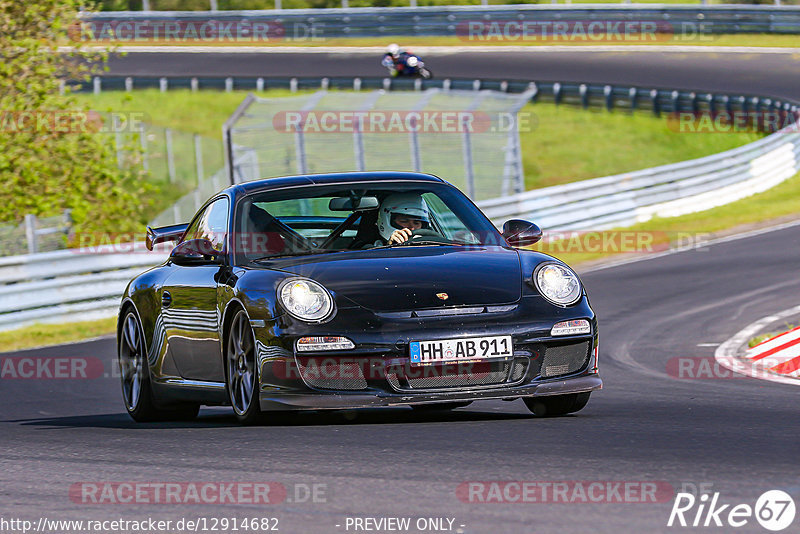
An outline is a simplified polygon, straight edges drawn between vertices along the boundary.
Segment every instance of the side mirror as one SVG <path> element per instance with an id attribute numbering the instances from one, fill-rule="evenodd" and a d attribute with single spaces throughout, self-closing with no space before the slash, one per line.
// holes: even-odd
<path id="1" fill-rule="evenodd" d="M 209 240 L 203 238 L 199 239 L 194 239 L 182 242 L 173 249 L 170 255 L 170 261 L 178 265 L 187 266 L 191 265 L 218 264 L 222 264 L 222 253 L 215 249 Z"/>
<path id="2" fill-rule="evenodd" d="M 502 235 L 510 246 L 517 248 L 532 245 L 539 241 L 542 237 L 542 230 L 536 224 L 522 220 L 513 219 L 504 223 Z"/>

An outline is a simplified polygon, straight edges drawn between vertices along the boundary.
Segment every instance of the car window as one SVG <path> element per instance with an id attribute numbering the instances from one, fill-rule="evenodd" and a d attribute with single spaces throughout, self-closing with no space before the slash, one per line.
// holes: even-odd
<path id="1" fill-rule="evenodd" d="M 467 244 L 475 244 L 480 243 L 479 237 L 469 230 L 466 225 L 443 201 L 440 197 L 433 193 L 425 193 L 421 195 L 430 211 L 431 221 L 431 225 L 443 236 L 455 242 Z"/>
<path id="2" fill-rule="evenodd" d="M 388 225 L 380 219 L 380 207 L 384 202 L 397 197 L 421 199 L 423 214 L 429 217 L 423 227 L 425 242 L 430 245 L 462 246 L 469 245 L 504 244 L 502 238 L 488 219 L 458 190 L 446 184 L 392 183 L 373 183 L 314 186 L 251 193 L 237 205 L 235 219 L 237 240 L 242 241 L 236 243 L 237 262 L 246 262 L 281 256 L 300 255 L 381 248 L 388 243 L 384 228 Z M 363 198 L 367 206 L 355 211 L 347 205 L 359 205 Z"/>
<path id="3" fill-rule="evenodd" d="M 206 207 L 201 214 L 196 217 L 187 230 L 185 236 L 184 240 L 204 238 L 211 242 L 214 249 L 219 251 L 223 250 L 227 232 L 228 220 L 228 209 L 229 203 L 227 198 L 223 197 L 215 201 Z"/>

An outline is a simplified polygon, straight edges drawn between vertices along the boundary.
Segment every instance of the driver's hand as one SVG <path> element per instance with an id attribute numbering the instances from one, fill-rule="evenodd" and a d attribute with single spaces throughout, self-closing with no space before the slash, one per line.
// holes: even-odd
<path id="1" fill-rule="evenodd" d="M 410 238 L 412 234 L 412 230 L 407 228 L 403 228 L 394 231 L 390 237 L 390 244 L 406 242 Z"/>

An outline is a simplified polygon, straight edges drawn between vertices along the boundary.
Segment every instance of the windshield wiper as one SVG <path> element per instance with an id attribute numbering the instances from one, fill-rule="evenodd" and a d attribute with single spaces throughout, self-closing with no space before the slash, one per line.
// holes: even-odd
<path id="1" fill-rule="evenodd" d="M 292 252 L 293 253 L 278 254 L 272 255 L 250 260 L 252 262 L 258 262 L 267 261 L 275 259 L 287 257 L 302 256 L 321 254 L 336 252 L 339 252 L 339 250 L 319 250 L 315 249 L 315 250 Z"/>

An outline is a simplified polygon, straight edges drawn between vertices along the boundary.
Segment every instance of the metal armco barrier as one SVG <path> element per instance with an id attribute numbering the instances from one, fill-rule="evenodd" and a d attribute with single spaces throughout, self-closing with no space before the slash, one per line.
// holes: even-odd
<path id="1" fill-rule="evenodd" d="M 673 216 L 718 206 L 770 188 L 800 171 L 800 131 L 796 126 L 739 148 L 703 158 L 617 175 L 535 190 L 479 202 L 481 208 L 497 225 L 510 218 L 527 218 L 539 224 L 545 231 L 557 229 L 600 229 L 624 226 L 656 216 Z M 123 291 L 129 279 L 143 270 L 166 259 L 166 252 L 146 253 L 141 243 L 133 247 L 118 246 L 116 250 L 67 250 L 31 255 L 0 258 L 0 330 L 19 327 L 33 322 L 78 320 L 115 314 Z M 322 86 L 403 89 L 412 90 L 432 87 L 492 89 L 513 92 L 531 91 L 531 101 L 626 111 L 641 110 L 658 115 L 680 112 L 735 112 L 753 115 L 771 113 L 787 121 L 796 119 L 800 106 L 795 102 L 754 95 L 727 95 L 631 87 L 487 80 L 436 80 L 419 83 L 391 80 L 385 86 L 382 78 L 281 79 L 255 78 L 230 79 L 212 78 L 192 82 L 190 78 L 169 78 L 167 87 L 211 87 L 217 85 L 247 89 L 262 89 L 272 87 L 318 88 Z M 124 79 L 104 78 L 103 84 L 125 88 Z M 190 193 L 185 200 L 191 204 L 196 197 Z M 139 86 L 141 80 L 137 78 L 128 85 Z"/>
<path id="2" fill-rule="evenodd" d="M 496 225 L 510 218 L 532 219 L 545 230 L 598 230 L 625 226 L 646 221 L 655 216 L 671 217 L 708 209 L 725 204 L 768 189 L 800 172 L 800 134 L 778 132 L 766 138 L 739 148 L 702 158 L 623 174 L 593 179 L 530 191 L 477 203 Z"/>
<path id="3" fill-rule="evenodd" d="M 146 250 L 143 243 L 101 246 L 84 249 L 70 249 L 44 253 L 0 258 L 0 331 L 36 322 L 53 322 L 83 320 L 111 316 L 117 312 L 122 294 L 129 280 L 144 270 L 166 260 L 167 252 L 151 252 Z"/>
<path id="4" fill-rule="evenodd" d="M 117 35 L 124 39 L 162 41 L 191 39 L 214 41 L 236 41 L 323 40 L 327 38 L 398 36 L 455 36 L 468 40 L 486 38 L 508 40 L 521 39 L 520 33 L 528 22 L 528 29 L 549 31 L 539 26 L 541 22 L 562 24 L 561 28 L 574 28 L 575 23 L 587 24 L 593 21 L 610 21 L 652 23 L 640 29 L 645 33 L 679 34 L 693 39 L 703 34 L 728 33 L 772 33 L 793 34 L 800 33 L 800 6 L 706 5 L 662 5 L 654 4 L 616 5 L 525 5 L 497 6 L 452 6 L 271 10 L 261 11 L 165 12 L 109 12 L 93 13 L 83 19 L 95 33 L 93 39 L 104 40 Z M 558 33 L 555 28 L 548 26 L 549 30 Z M 165 33 L 168 24 L 171 33 Z"/>

